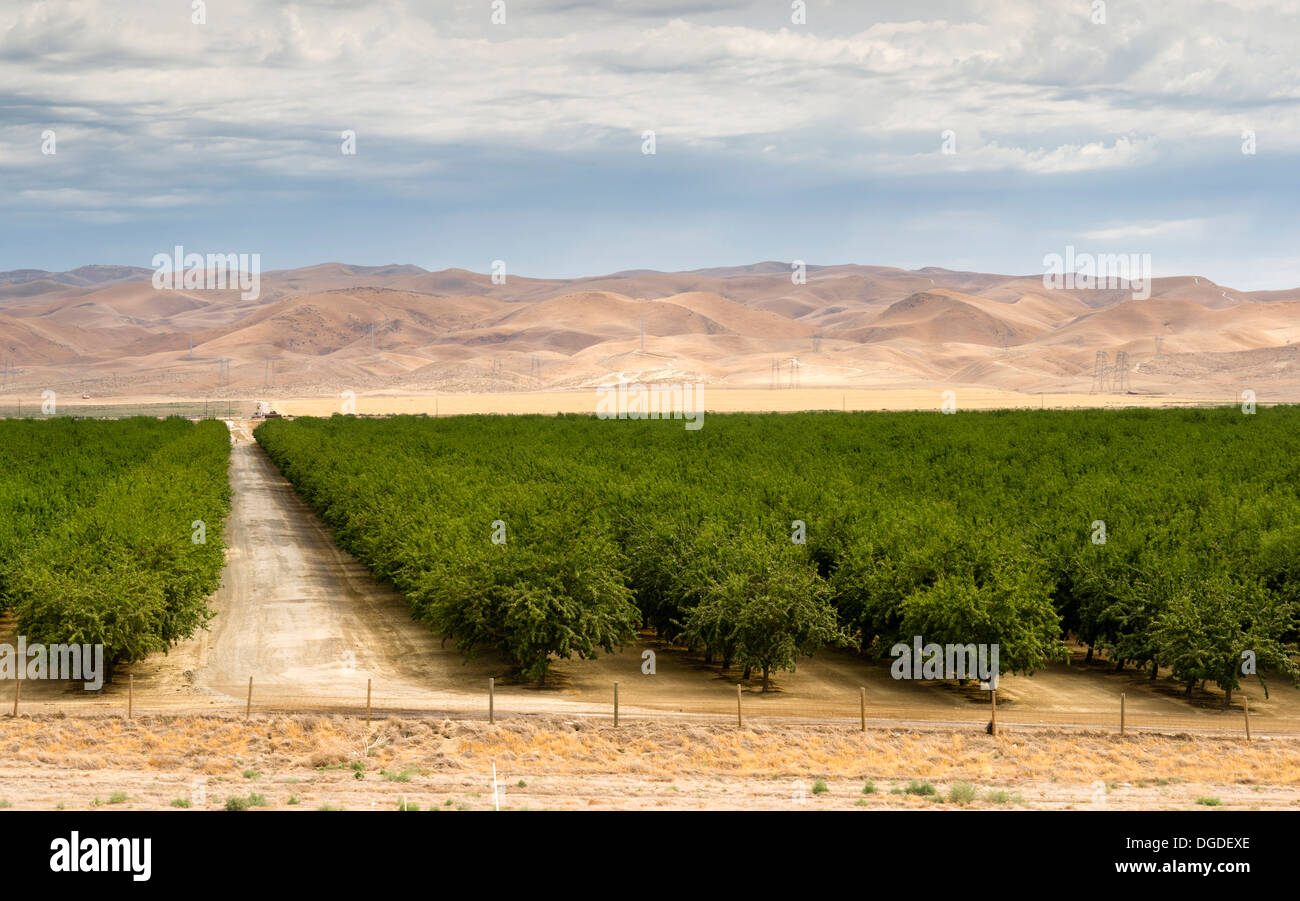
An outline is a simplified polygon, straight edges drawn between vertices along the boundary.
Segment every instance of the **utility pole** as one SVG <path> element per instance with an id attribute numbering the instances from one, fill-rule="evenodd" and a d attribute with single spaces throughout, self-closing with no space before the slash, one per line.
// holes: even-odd
<path id="1" fill-rule="evenodd" d="M 1128 351 L 1118 351 L 1112 374 L 1112 393 L 1126 394 L 1129 390 L 1129 381 L 1128 376 L 1129 368 Z"/>
<path id="2" fill-rule="evenodd" d="M 1096 351 L 1093 382 L 1090 390 L 1090 394 L 1103 393 L 1110 393 L 1110 372 L 1108 351 Z"/>

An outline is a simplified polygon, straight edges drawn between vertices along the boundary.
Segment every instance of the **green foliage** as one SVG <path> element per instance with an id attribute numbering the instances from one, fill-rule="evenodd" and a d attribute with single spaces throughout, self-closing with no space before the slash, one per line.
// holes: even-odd
<path id="1" fill-rule="evenodd" d="M 823 778 L 818 778 L 814 780 L 811 790 L 813 794 L 829 793 L 830 789 Z"/>
<path id="2" fill-rule="evenodd" d="M 224 563 L 222 532 L 230 501 L 227 473 L 229 446 L 228 430 L 218 421 L 140 419 L 115 421 L 23 420 L 0 422 L 0 610 L 11 608 L 18 631 L 31 642 L 104 644 L 107 665 L 135 661 L 189 637 L 213 616 L 206 599 L 217 588 Z M 205 524 L 204 543 L 193 541 L 195 520 Z"/>
<path id="3" fill-rule="evenodd" d="M 1243 651 L 1254 652 L 1261 672 L 1271 668 L 1294 675 L 1295 666 L 1279 637 L 1290 628 L 1288 605 L 1276 595 L 1268 592 L 1260 584 L 1224 575 L 1214 575 L 1199 581 L 1187 581 L 1173 597 L 1154 624 L 1153 637 L 1160 650 L 1160 659 L 1171 667 L 1174 678 L 1185 683 L 1189 693 L 1197 681 L 1212 680 L 1225 692 L 1225 707 L 1231 702 L 1231 694 L 1240 684 Z"/>
<path id="4" fill-rule="evenodd" d="M 1295 644 L 1300 637 L 1300 408 L 1274 407 L 1246 417 L 1237 410 L 1007 411 L 949 416 L 932 413 L 711 415 L 704 430 L 686 431 L 679 422 L 563 416 L 272 420 L 255 434 L 288 479 L 332 527 L 337 541 L 406 596 L 415 615 L 467 654 L 500 651 L 529 677 L 544 680 L 551 660 L 610 652 L 630 642 L 638 625 L 703 653 L 709 663 L 772 674 L 825 646 L 846 646 L 884 657 L 894 643 L 997 644 L 1002 671 L 1028 674 L 1063 656 L 1063 639 L 1072 635 L 1118 662 L 1177 669 L 1177 678 L 1208 679 L 1235 690 L 1229 651 L 1255 651 L 1261 674 L 1295 676 Z M 793 520 L 807 523 L 807 544 L 790 542 Z M 506 544 L 489 540 L 498 519 L 506 525 Z M 1106 543 L 1093 543 L 1097 521 L 1105 522 Z"/>
<path id="5" fill-rule="evenodd" d="M 1018 794 L 1013 795 L 1005 790 L 989 790 L 984 797 L 986 801 L 996 804 L 1015 803 L 1019 804 L 1023 802 L 1023 797 Z"/>
<path id="6" fill-rule="evenodd" d="M 952 784 L 949 789 L 948 800 L 954 803 L 964 805 L 974 801 L 977 794 L 975 787 L 968 782 L 960 781 Z"/>

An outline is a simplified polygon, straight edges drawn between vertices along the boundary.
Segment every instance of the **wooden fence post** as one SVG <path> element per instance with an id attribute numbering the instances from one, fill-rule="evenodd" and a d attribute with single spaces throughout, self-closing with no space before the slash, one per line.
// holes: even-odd
<path id="1" fill-rule="evenodd" d="M 489 677 L 489 723 L 494 724 L 494 677 Z"/>
<path id="2" fill-rule="evenodd" d="M 1126 694 L 1121 692 L 1120 701 L 1121 712 L 1120 721 L 1120 732 L 1121 736 L 1125 736 L 1126 726 Z"/>
<path id="3" fill-rule="evenodd" d="M 371 715 L 371 692 L 372 680 L 368 677 L 367 684 L 366 720 L 366 725 L 367 731 L 370 727 Z"/>
<path id="4" fill-rule="evenodd" d="M 128 719 L 133 718 L 133 674 L 130 674 L 128 678 Z"/>
<path id="5" fill-rule="evenodd" d="M 1248 699 L 1243 693 L 1243 708 L 1245 720 L 1246 739 L 1248 742 L 1251 740 L 1249 714 Z"/>
<path id="6" fill-rule="evenodd" d="M 995 688 L 991 690 L 991 713 L 990 734 L 995 737 L 997 736 L 996 705 L 996 690 Z"/>
<path id="7" fill-rule="evenodd" d="M 865 732 L 866 728 L 865 705 L 866 691 L 865 687 L 860 687 L 860 713 L 861 731 Z"/>
<path id="8" fill-rule="evenodd" d="M 741 685 L 737 682 L 737 706 L 738 728 L 743 728 L 743 720 L 741 708 L 741 697 L 742 689 Z"/>
<path id="9" fill-rule="evenodd" d="M 19 706 L 21 679 L 16 676 L 15 679 L 15 691 L 13 709 L 13 716 L 17 718 Z"/>
<path id="10" fill-rule="evenodd" d="M 248 689 L 246 709 L 246 720 L 251 717 L 251 703 L 253 687 L 253 676 L 250 675 Z"/>
<path id="11" fill-rule="evenodd" d="M 617 729 L 619 721 L 619 684 L 616 680 L 614 683 L 614 725 Z"/>

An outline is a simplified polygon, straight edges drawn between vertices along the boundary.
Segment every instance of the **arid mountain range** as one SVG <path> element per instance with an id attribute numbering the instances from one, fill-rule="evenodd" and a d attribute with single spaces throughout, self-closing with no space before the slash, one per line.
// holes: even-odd
<path id="1" fill-rule="evenodd" d="M 1047 289 L 1041 277 L 854 265 L 808 266 L 805 284 L 793 284 L 789 264 L 771 263 L 671 273 L 642 270 L 563 280 L 509 276 L 499 285 L 488 275 L 461 270 L 429 271 L 410 265 L 363 267 L 332 263 L 262 274 L 259 298 L 243 300 L 238 290 L 155 290 L 148 268 L 91 266 L 63 273 L 23 270 L 0 273 L 0 372 L 6 394 L 51 388 L 96 398 L 130 395 L 193 397 L 248 396 L 266 388 L 306 395 L 344 390 L 456 393 L 551 391 L 623 380 L 697 382 L 723 387 L 836 386 L 895 388 L 979 386 L 1025 392 L 1090 392 L 1099 354 L 1128 354 L 1124 378 L 1113 368 L 1105 391 L 1141 394 L 1228 396 L 1248 388 L 1265 400 L 1300 400 L 1300 291 L 1240 292 L 1196 276 L 1155 279 L 1148 299 L 1135 299 L 1131 290 Z"/>

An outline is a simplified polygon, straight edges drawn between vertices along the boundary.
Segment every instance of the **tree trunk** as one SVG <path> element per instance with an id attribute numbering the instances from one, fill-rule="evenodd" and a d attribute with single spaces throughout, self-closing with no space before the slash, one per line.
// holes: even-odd
<path id="1" fill-rule="evenodd" d="M 1195 679 L 1188 681 L 1185 694 L 1188 696 L 1191 696 L 1195 683 Z"/>
<path id="2" fill-rule="evenodd" d="M 752 671 L 752 665 L 747 664 L 743 671 L 742 677 L 742 681 L 747 681 L 750 679 Z"/>
<path id="3" fill-rule="evenodd" d="M 1151 662 L 1151 669 L 1150 680 L 1155 681 L 1158 677 L 1159 666 L 1157 659 L 1153 658 Z"/>
<path id="4" fill-rule="evenodd" d="M 724 655 L 721 665 L 721 671 L 726 672 L 730 667 L 732 662 L 729 654 Z"/>
<path id="5" fill-rule="evenodd" d="M 769 685 L 769 680 L 770 666 L 764 664 L 763 668 L 762 681 L 762 692 L 767 692 Z"/>
<path id="6" fill-rule="evenodd" d="M 1093 645 L 1089 644 L 1088 647 L 1085 659 L 1085 664 L 1091 663 L 1093 656 L 1094 650 Z"/>
<path id="7" fill-rule="evenodd" d="M 707 646 L 705 650 L 704 661 L 706 665 L 711 665 L 713 661 L 713 657 L 712 650 L 709 648 Z"/>
<path id="8" fill-rule="evenodd" d="M 1225 688 L 1225 692 L 1224 709 L 1229 709 L 1231 704 L 1232 689 L 1230 688 Z"/>
<path id="9" fill-rule="evenodd" d="M 1124 664 L 1124 659 L 1119 657 L 1116 661 L 1115 672 L 1119 672 L 1123 670 Z"/>

